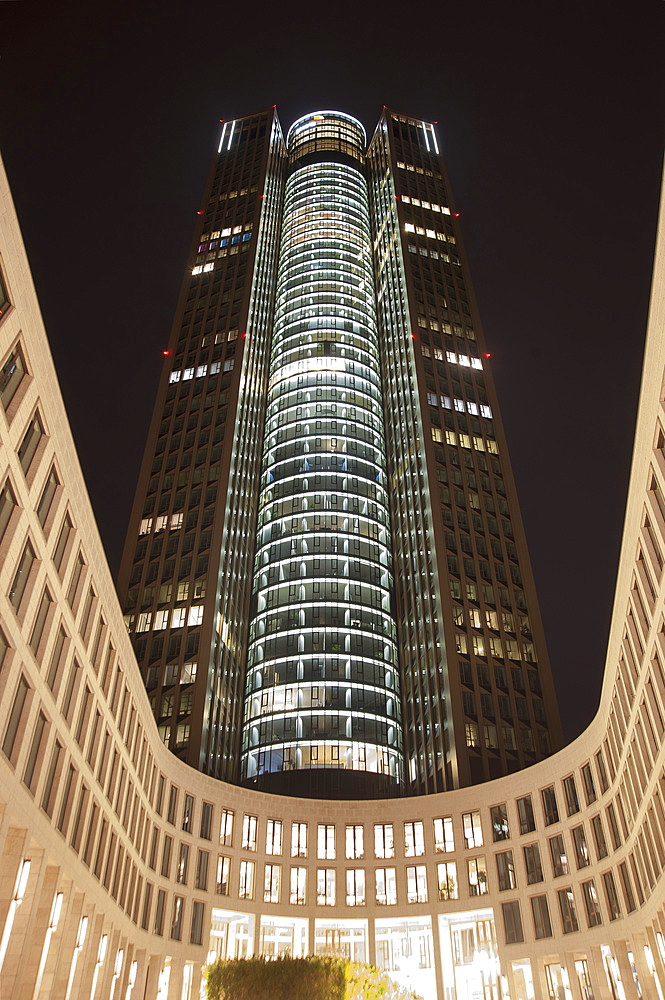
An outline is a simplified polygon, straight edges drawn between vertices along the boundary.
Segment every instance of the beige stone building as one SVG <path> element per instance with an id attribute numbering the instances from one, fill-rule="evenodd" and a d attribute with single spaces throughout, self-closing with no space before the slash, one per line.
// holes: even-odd
<path id="1" fill-rule="evenodd" d="M 665 597 L 664 222 L 659 229 L 648 337 L 625 528 L 602 696 L 596 719 L 575 742 L 531 767 L 474 787 L 386 801 L 325 801 L 273 795 L 223 782 L 189 767 L 165 747 L 132 649 L 81 474 L 5 176 L 0 188 L 1 356 L 0 401 L 0 698 L 0 998 L 189 1000 L 200 995 L 202 969 L 212 956 L 340 953 L 378 965 L 427 1000 L 586 1000 L 663 999 L 665 986 L 665 746 Z"/>

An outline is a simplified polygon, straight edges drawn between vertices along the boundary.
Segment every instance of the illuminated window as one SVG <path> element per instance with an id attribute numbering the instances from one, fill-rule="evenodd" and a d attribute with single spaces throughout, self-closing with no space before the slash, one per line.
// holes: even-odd
<path id="1" fill-rule="evenodd" d="M 348 869 L 346 872 L 346 905 L 351 906 L 356 906 L 365 905 L 366 900 L 365 891 L 365 871 L 362 869 Z"/>
<path id="2" fill-rule="evenodd" d="M 250 851 L 256 851 L 257 847 L 257 817 L 246 813 L 243 818 L 242 837 L 242 849 Z"/>
<path id="3" fill-rule="evenodd" d="M 363 825 L 346 825 L 346 859 L 361 859 L 364 857 L 363 830 Z"/>
<path id="4" fill-rule="evenodd" d="M 375 857 L 379 859 L 389 859 L 395 856 L 393 827 L 392 824 L 379 824 L 374 826 Z"/>
<path id="5" fill-rule="evenodd" d="M 266 855 L 281 855 L 282 851 L 282 821 L 270 819 L 266 823 Z"/>
<path id="6" fill-rule="evenodd" d="M 264 902 L 271 903 L 279 903 L 280 899 L 281 865 L 276 864 L 265 864 L 264 889 Z"/>
<path id="7" fill-rule="evenodd" d="M 294 822 L 292 825 L 291 848 L 291 857 L 307 857 L 307 824 Z"/>
<path id="8" fill-rule="evenodd" d="M 458 898 L 458 892 L 457 871 L 455 862 L 446 862 L 437 864 L 437 876 L 439 900 L 444 901 Z"/>
<path id="9" fill-rule="evenodd" d="M 320 859 L 331 860 L 335 860 L 335 829 L 334 825 L 319 825 L 317 831 L 317 857 Z"/>
<path id="10" fill-rule="evenodd" d="M 470 813 L 465 813 L 462 815 L 463 829 L 466 847 L 469 848 L 477 848 L 483 846 L 483 837 L 480 816 L 479 812 L 475 811 Z"/>
<path id="11" fill-rule="evenodd" d="M 238 895 L 240 899 L 253 899 L 254 893 L 254 883 L 255 863 L 252 861 L 243 860 L 240 862 L 239 891 Z"/>
<path id="12" fill-rule="evenodd" d="M 405 857 L 415 857 L 424 855 L 425 851 L 424 840 L 424 830 L 422 821 L 417 821 L 413 822 L 404 822 Z"/>
<path id="13" fill-rule="evenodd" d="M 290 879 L 290 895 L 289 900 L 292 905 L 304 905 L 306 901 L 306 891 L 307 869 L 303 867 L 292 867 Z"/>
<path id="14" fill-rule="evenodd" d="M 317 869 L 317 905 L 335 906 L 335 869 Z"/>
<path id="15" fill-rule="evenodd" d="M 376 885 L 375 900 L 378 905 L 397 905 L 396 868 L 377 868 L 375 871 L 375 879 Z"/>
<path id="16" fill-rule="evenodd" d="M 470 896 L 485 895 L 488 891 L 488 885 L 485 858 L 482 856 L 467 858 L 467 876 Z"/>
<path id="17" fill-rule="evenodd" d="M 448 853 L 454 851 L 454 846 L 453 825 L 451 816 L 443 818 L 434 818 L 434 828 L 435 850 L 438 852 Z"/>
<path id="18" fill-rule="evenodd" d="M 227 809 L 222 809 L 220 827 L 220 844 L 227 846 L 232 846 L 234 811 Z"/>
<path id="19" fill-rule="evenodd" d="M 416 866 L 407 866 L 407 903 L 426 903 L 428 898 L 427 893 L 427 886 L 426 865 L 420 865 Z"/>

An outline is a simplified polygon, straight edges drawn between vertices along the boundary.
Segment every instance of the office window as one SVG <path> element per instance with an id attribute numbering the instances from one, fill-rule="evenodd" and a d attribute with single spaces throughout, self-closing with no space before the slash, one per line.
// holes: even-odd
<path id="1" fill-rule="evenodd" d="M 239 898 L 253 899 L 254 893 L 254 881 L 255 863 L 252 861 L 242 860 L 240 864 L 239 889 Z"/>
<path id="2" fill-rule="evenodd" d="M 347 869 L 346 874 L 346 906 L 358 906 L 365 905 L 366 900 L 365 889 L 365 873 L 364 869 Z"/>
<path id="3" fill-rule="evenodd" d="M 144 899 L 141 922 L 141 927 L 143 930 L 147 930 L 149 926 L 149 918 L 152 892 L 153 886 L 150 882 L 146 882 L 144 894 Z"/>
<path id="4" fill-rule="evenodd" d="M 582 825 L 572 829 L 572 833 L 576 859 L 577 868 L 580 869 L 590 864 L 590 857 L 584 829 Z"/>
<path id="5" fill-rule="evenodd" d="M 434 818 L 434 828 L 435 850 L 439 853 L 448 853 L 454 851 L 454 846 L 453 825 L 451 816 L 443 818 Z"/>
<path id="6" fill-rule="evenodd" d="M 636 909 L 636 905 L 631 882 L 626 862 L 621 862 L 619 865 L 619 870 L 624 898 L 628 914 Z"/>
<path id="7" fill-rule="evenodd" d="M 496 842 L 510 838 L 510 832 L 508 820 L 506 803 L 502 804 L 492 807 L 490 811 L 491 815 L 491 819 L 493 836 L 493 841 Z"/>
<path id="8" fill-rule="evenodd" d="M 317 831 L 317 855 L 318 859 L 335 860 L 335 829 L 334 825 L 323 825 L 319 824 Z"/>
<path id="9" fill-rule="evenodd" d="M 187 884 L 187 876 L 189 856 L 189 845 L 185 843 L 180 844 L 178 861 L 176 871 L 176 882 L 182 884 Z"/>
<path id="10" fill-rule="evenodd" d="M 155 915 L 154 933 L 160 936 L 164 935 L 163 934 L 164 917 L 166 898 L 166 891 L 161 889 L 158 892 Z"/>
<path id="11" fill-rule="evenodd" d="M 219 855 L 218 859 L 216 883 L 216 893 L 225 896 L 229 894 L 230 878 L 230 858 Z"/>
<path id="12" fill-rule="evenodd" d="M 610 919 L 612 921 L 620 917 L 621 913 L 618 895 L 616 889 L 614 878 L 612 872 L 610 871 L 603 874 L 603 879 L 606 898 Z"/>
<path id="13" fill-rule="evenodd" d="M 506 941 L 507 944 L 524 942 L 524 940 L 519 901 L 510 901 L 512 902 L 502 903 L 502 910 Z"/>
<path id="14" fill-rule="evenodd" d="M 244 850 L 252 851 L 256 851 L 257 847 L 257 832 L 258 822 L 256 816 L 245 814 L 243 818 L 242 836 L 241 845 Z"/>
<path id="15" fill-rule="evenodd" d="M 33 627 L 30 639 L 30 647 L 36 656 L 43 635 L 49 612 L 53 603 L 51 595 L 47 587 L 44 589 L 40 603 Z"/>
<path id="16" fill-rule="evenodd" d="M 227 809 L 222 809 L 221 813 L 220 830 L 220 844 L 224 846 L 232 846 L 234 811 Z"/>
<path id="17" fill-rule="evenodd" d="M 522 851 L 524 855 L 524 866 L 526 869 L 526 879 L 527 885 L 533 885 L 537 882 L 543 882 L 543 868 L 540 862 L 540 849 L 537 844 L 530 844 L 526 847 L 522 847 Z"/>
<path id="18" fill-rule="evenodd" d="M 186 794 L 185 796 L 182 823 L 182 830 L 188 833 L 192 833 L 194 801 L 193 796 Z"/>
<path id="19" fill-rule="evenodd" d="M 30 689 L 25 677 L 22 675 L 13 701 L 3 741 L 2 748 L 3 752 L 7 758 L 11 760 L 15 747 L 19 728 L 28 693 Z"/>
<path id="20" fill-rule="evenodd" d="M 593 779 L 591 768 L 589 763 L 585 763 L 582 768 L 582 775 L 584 786 L 586 802 L 589 805 L 596 801 L 597 796 Z"/>
<path id="21" fill-rule="evenodd" d="M 212 831 L 213 805 L 207 802 L 202 802 L 200 826 L 200 835 L 202 839 L 211 840 Z"/>
<path id="22" fill-rule="evenodd" d="M 169 878 L 172 843 L 173 842 L 171 836 L 165 835 L 164 840 L 162 858 L 161 873 L 162 877 Z"/>
<path id="23" fill-rule="evenodd" d="M 306 887 L 307 869 L 304 867 L 291 867 L 290 884 L 290 894 L 289 899 L 291 904 L 296 905 L 304 905 L 306 901 Z"/>
<path id="24" fill-rule="evenodd" d="M 425 852 L 424 841 L 424 830 L 422 821 L 417 821 L 413 822 L 404 822 L 405 856 L 412 857 L 423 856 Z"/>
<path id="25" fill-rule="evenodd" d="M 455 862 L 442 862 L 437 865 L 437 877 L 439 900 L 445 901 L 459 898 L 456 864 Z"/>
<path id="26" fill-rule="evenodd" d="M 393 824 L 376 824 L 374 827 L 375 857 L 378 859 L 393 859 L 395 855 L 394 846 Z"/>
<path id="27" fill-rule="evenodd" d="M 0 494 L 0 540 L 3 538 L 12 515 L 17 506 L 16 497 L 8 479 L 4 485 Z"/>
<path id="28" fill-rule="evenodd" d="M 60 530 L 53 555 L 53 562 L 57 571 L 60 572 L 63 562 L 64 556 L 68 546 L 69 541 L 73 531 L 73 525 L 69 514 L 66 514 Z"/>
<path id="29" fill-rule="evenodd" d="M 375 897 L 377 905 L 397 905 L 396 872 L 395 868 L 377 868 L 375 871 L 376 893 Z"/>
<path id="30" fill-rule="evenodd" d="M 570 774 L 563 782 L 565 798 L 566 802 L 567 814 L 569 816 L 573 815 L 580 811 L 580 806 L 574 776 Z"/>
<path id="31" fill-rule="evenodd" d="M 76 699 L 77 684 L 80 674 L 80 665 L 75 658 L 72 662 L 63 697 L 61 708 L 61 713 L 69 724 L 71 724 L 74 706 Z"/>
<path id="32" fill-rule="evenodd" d="M 6 655 L 9 648 L 9 644 L 5 635 L 1 628 L 0 631 L 0 672 L 4 664 Z"/>
<path id="33" fill-rule="evenodd" d="M 480 815 L 478 811 L 462 814 L 463 830 L 467 848 L 475 848 L 483 846 L 483 839 Z"/>
<path id="34" fill-rule="evenodd" d="M 197 858 L 195 882 L 195 888 L 204 891 L 207 890 L 209 855 L 207 851 L 198 849 L 197 852 Z"/>
<path id="35" fill-rule="evenodd" d="M 282 820 L 268 819 L 266 825 L 266 855 L 282 855 Z"/>
<path id="36" fill-rule="evenodd" d="M 419 865 L 417 866 L 408 866 L 406 870 L 407 874 L 407 903 L 426 903 L 428 898 L 427 891 L 427 886 L 426 865 Z"/>
<path id="37" fill-rule="evenodd" d="M 317 905 L 335 906 L 335 869 L 317 869 Z"/>
<path id="38" fill-rule="evenodd" d="M 175 825 L 178 789 L 173 785 L 170 786 L 169 800 L 167 812 L 167 820 L 171 825 Z M 114 694 L 114 702 L 117 695 L 117 684 Z"/>
<path id="39" fill-rule="evenodd" d="M 559 822 L 559 815 L 558 808 L 554 786 L 549 786 L 541 791 L 541 796 L 545 822 L 546 826 Z"/>
<path id="40" fill-rule="evenodd" d="M 57 489 L 60 484 L 57 474 L 52 466 L 36 510 L 37 515 L 42 528 L 44 527 L 50 511 Z"/>
<path id="41" fill-rule="evenodd" d="M 561 915 L 563 932 L 565 934 L 574 932 L 579 929 L 572 887 L 569 887 L 558 891 L 558 898 Z"/>
<path id="42" fill-rule="evenodd" d="M 587 923 L 590 928 L 600 925 L 602 921 L 598 897 L 593 878 L 592 879 L 582 883 L 582 888 L 586 913 Z"/>
<path id="43" fill-rule="evenodd" d="M 44 434 L 44 428 L 39 413 L 36 413 L 31 421 L 20 445 L 18 451 L 19 460 L 24 473 L 27 475 Z"/>
<path id="44" fill-rule="evenodd" d="M 496 862 L 499 886 L 499 890 L 503 891 L 516 888 L 517 884 L 515 870 L 513 855 L 512 851 L 499 852 L 496 856 Z"/>
<path id="45" fill-rule="evenodd" d="M 61 625 L 58 634 L 51 657 L 46 682 L 51 691 L 56 695 L 59 684 L 63 659 L 63 652 L 67 636 Z"/>
<path id="46" fill-rule="evenodd" d="M 31 570 L 36 560 L 35 552 L 30 542 L 26 543 L 21 557 L 9 592 L 9 599 L 15 610 L 19 609 L 22 600 L 26 589 Z"/>
<path id="47" fill-rule="evenodd" d="M 484 856 L 478 856 L 467 859 L 467 874 L 469 890 L 469 895 L 474 896 L 485 895 L 488 891 L 488 882 L 487 877 L 486 864 Z"/>
<path id="48" fill-rule="evenodd" d="M 611 837 L 614 851 L 618 849 L 622 842 L 621 836 L 619 830 L 616 814 L 613 803 L 610 802 L 607 807 L 606 811 L 609 824 Z"/>
<path id="49" fill-rule="evenodd" d="M 280 899 L 281 867 L 279 864 L 266 864 L 264 878 L 264 902 L 271 903 L 279 903 Z"/>
<path id="50" fill-rule="evenodd" d="M 82 553 L 79 551 L 72 574 L 67 594 L 67 599 L 69 604 L 73 608 L 81 579 L 85 569 L 85 562 Z"/>
<path id="51" fill-rule="evenodd" d="M 600 861 L 608 855 L 608 850 L 603 827 L 602 820 L 600 815 L 596 815 L 591 820 L 597 856 Z"/>
<path id="52" fill-rule="evenodd" d="M 202 937 L 204 913 L 204 903 L 200 901 L 193 901 L 190 936 L 190 944 L 202 945 Z"/>
<path id="53" fill-rule="evenodd" d="M 37 720 L 23 777 L 23 782 L 31 791 L 38 757 L 47 720 L 44 714 L 40 710 Z"/>
<path id="54" fill-rule="evenodd" d="M 0 370 L 0 401 L 6 412 L 17 391 L 26 373 L 25 360 L 21 346 L 17 344 L 11 352 Z M 0 277 L 0 314 L 4 313 L 6 306 L 6 295 L 4 291 L 4 283 Z"/>
<path id="55" fill-rule="evenodd" d="M 51 818 L 53 814 L 53 809 L 55 802 L 57 787 L 56 777 L 59 772 L 59 768 L 63 747 L 56 739 L 52 752 L 43 793 L 41 805 L 42 810 Z"/>
<path id="56" fill-rule="evenodd" d="M 521 835 L 535 831 L 536 827 L 531 794 L 517 800 L 518 812 L 520 827 L 520 833 Z"/>
<path id="57" fill-rule="evenodd" d="M 180 941 L 182 933 L 182 922 L 184 907 L 184 898 L 180 896 L 174 896 L 172 917 L 170 933 L 171 939 Z"/>
<path id="58" fill-rule="evenodd" d="M 549 844 L 554 878 L 567 874 L 569 870 L 567 856 L 564 843 L 563 835 L 558 835 L 549 839 Z"/>
<path id="59" fill-rule="evenodd" d="M 531 903 L 534 925 L 535 937 L 538 939 L 547 938 L 552 936 L 552 930 L 547 899 L 546 895 L 539 895 L 541 896 L 531 897 Z"/>
<path id="60" fill-rule="evenodd" d="M 307 824 L 294 822 L 292 825 L 291 848 L 291 857 L 307 857 Z"/>
<path id="61" fill-rule="evenodd" d="M 346 825 L 346 858 L 358 860 L 364 858 L 364 848 L 363 825 Z"/>

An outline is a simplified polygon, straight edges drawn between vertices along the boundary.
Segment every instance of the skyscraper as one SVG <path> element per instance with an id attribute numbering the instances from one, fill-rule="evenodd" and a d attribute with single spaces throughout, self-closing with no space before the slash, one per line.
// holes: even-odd
<path id="1" fill-rule="evenodd" d="M 333 110 L 310 114 L 293 123 L 284 141 L 275 109 L 222 125 L 166 357 L 120 573 L 121 600 L 162 737 L 176 754 L 206 773 L 273 791 L 348 797 L 438 791 L 495 777 L 545 757 L 561 743 L 560 723 L 509 460 L 455 212 L 433 124 L 384 110 L 368 148 L 362 124 Z"/>

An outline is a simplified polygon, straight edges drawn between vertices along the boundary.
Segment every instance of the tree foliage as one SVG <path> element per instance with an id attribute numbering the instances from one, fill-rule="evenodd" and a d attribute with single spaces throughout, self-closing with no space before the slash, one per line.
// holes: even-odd
<path id="1" fill-rule="evenodd" d="M 350 962 L 342 958 L 324 957 L 292 958 L 282 957 L 274 961 L 261 958 L 226 960 L 219 959 L 206 968 L 207 1000 L 298 1000 L 421 1000 L 414 993 L 404 989 L 390 979 L 388 975 L 371 966 Z"/>

